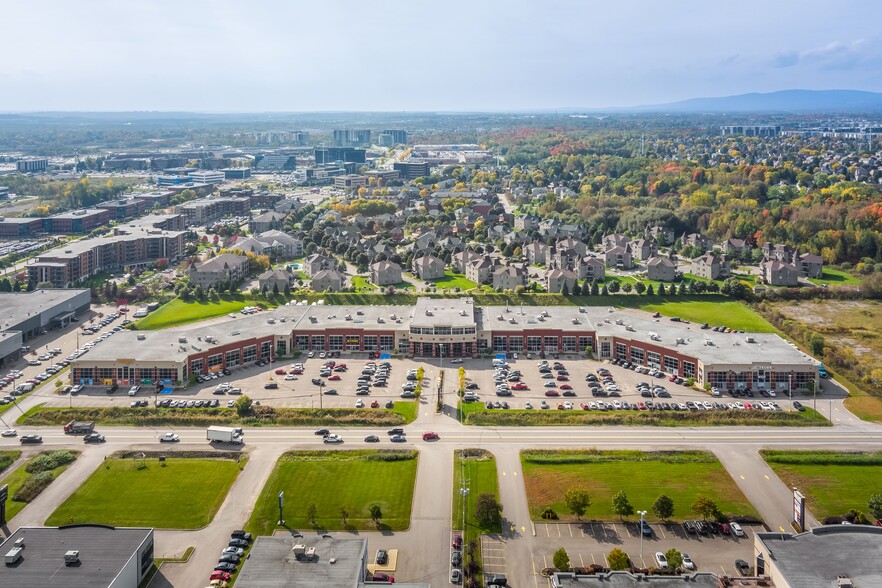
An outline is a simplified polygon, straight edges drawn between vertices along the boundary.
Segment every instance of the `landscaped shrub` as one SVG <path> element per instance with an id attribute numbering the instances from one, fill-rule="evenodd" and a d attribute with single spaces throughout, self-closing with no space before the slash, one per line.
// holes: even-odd
<path id="1" fill-rule="evenodd" d="M 30 502 L 40 494 L 54 479 L 52 472 L 48 471 L 42 471 L 28 477 L 17 490 L 13 495 L 12 500 L 20 502 Z"/>
<path id="2" fill-rule="evenodd" d="M 556 520 L 559 518 L 556 512 L 550 507 L 546 507 L 539 516 L 545 520 Z"/>
<path id="3" fill-rule="evenodd" d="M 25 467 L 25 471 L 32 474 L 40 472 L 49 471 L 61 466 L 74 462 L 77 456 L 73 452 L 65 450 L 59 450 L 46 453 L 41 453 L 30 460 Z"/>

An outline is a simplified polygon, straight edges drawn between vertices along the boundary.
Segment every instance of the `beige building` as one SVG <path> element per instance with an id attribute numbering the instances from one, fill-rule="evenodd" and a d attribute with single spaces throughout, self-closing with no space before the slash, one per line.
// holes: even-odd
<path id="1" fill-rule="evenodd" d="M 627 246 L 615 246 L 605 251 L 605 256 L 606 264 L 610 267 L 622 269 L 629 269 L 633 268 L 633 264 L 631 252 Z"/>
<path id="2" fill-rule="evenodd" d="M 577 280 L 577 275 L 572 270 L 554 268 L 546 271 L 545 276 L 546 290 L 551 293 L 561 293 L 566 285 L 566 291 L 571 293 Z"/>
<path id="3" fill-rule="evenodd" d="M 413 260 L 412 265 L 413 272 L 422 280 L 432 280 L 444 277 L 445 273 L 445 264 L 440 258 L 430 255 L 425 255 Z"/>
<path id="4" fill-rule="evenodd" d="M 370 265 L 371 282 L 377 286 L 382 286 L 399 284 L 402 280 L 402 273 L 401 268 L 398 264 L 388 261 L 381 261 Z"/>
<path id="5" fill-rule="evenodd" d="M 336 267 L 336 263 L 334 259 L 325 255 L 317 253 L 306 257 L 303 261 L 303 270 L 306 275 L 313 278 L 319 271 L 337 268 Z"/>
<path id="6" fill-rule="evenodd" d="M 728 277 L 730 274 L 729 260 L 727 255 L 714 252 L 708 252 L 703 255 L 693 259 L 691 266 L 691 273 L 701 278 L 709 280 L 714 280 Z"/>
<path id="7" fill-rule="evenodd" d="M 665 282 L 673 282 L 676 276 L 677 264 L 670 257 L 657 255 L 651 258 L 647 262 L 647 277 L 649 280 Z"/>
<path id="8" fill-rule="evenodd" d="M 510 265 L 510 266 L 501 267 L 495 270 L 492 275 L 492 287 L 496 290 L 513 290 L 518 286 L 526 286 L 527 282 L 527 271 L 522 267 Z"/>
<path id="9" fill-rule="evenodd" d="M 190 266 L 188 275 L 191 283 L 206 288 L 213 286 L 224 280 L 234 284 L 245 278 L 248 272 L 248 257 L 236 255 L 226 253 L 219 255 L 205 262 L 197 262 Z"/>
<path id="10" fill-rule="evenodd" d="M 345 282 L 345 276 L 337 270 L 321 270 L 312 276 L 311 285 L 312 290 L 318 292 L 338 292 L 343 289 Z"/>

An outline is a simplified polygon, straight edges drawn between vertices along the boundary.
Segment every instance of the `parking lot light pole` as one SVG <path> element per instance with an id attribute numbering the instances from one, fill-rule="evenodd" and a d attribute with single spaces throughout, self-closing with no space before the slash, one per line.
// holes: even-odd
<path id="1" fill-rule="evenodd" d="M 640 530 L 639 528 L 640 536 L 640 547 L 641 565 L 643 565 L 643 526 L 645 521 L 644 518 L 648 511 L 639 511 L 639 509 L 636 513 L 640 515 Z"/>

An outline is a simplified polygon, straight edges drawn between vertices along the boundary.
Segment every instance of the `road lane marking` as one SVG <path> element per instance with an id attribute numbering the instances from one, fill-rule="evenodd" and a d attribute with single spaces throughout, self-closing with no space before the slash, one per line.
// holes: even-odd
<path id="1" fill-rule="evenodd" d="M 770 480 L 769 476 L 766 474 L 765 473 L 764 477 L 766 480 Z"/>
<path id="2" fill-rule="evenodd" d="M 745 480 L 745 476 L 744 475 L 740 475 L 740 478 L 743 480 Z"/>

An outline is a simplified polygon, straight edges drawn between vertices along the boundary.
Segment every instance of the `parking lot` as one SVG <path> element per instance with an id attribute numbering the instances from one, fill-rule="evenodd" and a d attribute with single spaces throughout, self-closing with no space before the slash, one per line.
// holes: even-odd
<path id="1" fill-rule="evenodd" d="M 477 389 L 468 390 L 478 394 L 480 402 L 505 403 L 512 409 L 532 408 L 537 409 L 547 408 L 552 409 L 568 407 L 566 402 L 576 410 L 581 409 L 583 403 L 594 409 L 602 402 L 612 407 L 613 402 L 626 403 L 631 407 L 648 401 L 684 404 L 691 402 L 743 403 L 776 402 L 784 411 L 792 405 L 789 400 L 780 396 L 773 398 L 765 398 L 758 395 L 752 398 L 733 398 L 726 395 L 716 399 L 706 393 L 669 380 L 669 375 L 655 377 L 604 361 L 562 356 L 557 361 L 549 356 L 546 360 L 551 371 L 547 374 L 541 374 L 539 364 L 542 360 L 534 356 L 532 360 L 521 357 L 516 360 L 508 359 L 509 373 L 520 371 L 520 382 L 506 381 L 511 390 L 511 396 L 496 396 L 495 372 L 490 360 L 466 360 L 464 364 L 468 381 L 477 385 Z M 598 369 L 608 369 L 617 389 L 605 396 L 593 396 L 585 377 L 591 374 L 601 380 Z M 637 387 L 641 384 L 663 387 L 671 397 L 643 397 Z M 555 362 L 563 364 L 563 372 L 553 369 Z M 528 389 L 517 389 L 522 382 Z M 688 410 L 692 407 L 679 407 Z"/>
<path id="2" fill-rule="evenodd" d="M 652 536 L 642 538 L 642 558 L 641 553 L 641 537 L 637 522 L 607 523 L 586 522 L 582 523 L 536 523 L 532 563 L 535 574 L 552 565 L 552 554 L 561 547 L 566 549 L 573 567 L 607 566 L 606 557 L 613 548 L 619 548 L 629 555 L 633 564 L 641 568 L 657 567 L 654 557 L 656 552 L 665 552 L 672 548 L 689 555 L 698 571 L 706 571 L 733 576 L 740 576 L 734 565 L 736 558 L 752 562 L 754 533 L 765 530 L 759 526 L 742 525 L 746 537 L 736 537 L 732 535 L 709 535 L 687 534 L 679 524 L 652 524 Z"/>
<path id="3" fill-rule="evenodd" d="M 128 387 L 120 387 L 112 396 L 106 393 L 107 386 L 88 386 L 72 398 L 58 397 L 48 402 L 53 405 L 108 406 L 128 406 L 133 401 L 148 401 L 147 406 L 152 406 L 154 401 L 182 402 L 194 408 L 197 401 L 208 402 L 218 401 L 218 406 L 225 406 L 243 393 L 259 403 L 279 407 L 318 408 L 355 408 L 359 399 L 368 410 L 375 400 L 381 408 L 389 401 L 401 401 L 402 387 L 407 381 L 407 371 L 424 367 L 423 397 L 433 394 L 433 383 L 438 379 L 438 368 L 421 362 L 405 359 L 388 360 L 390 365 L 385 386 L 370 386 L 368 395 L 356 395 L 358 379 L 365 365 L 370 362 L 380 363 L 387 360 L 374 360 L 345 358 L 325 359 L 316 357 L 281 360 L 259 367 L 253 364 L 231 368 L 229 375 L 219 374 L 217 378 L 183 388 L 177 388 L 169 395 L 157 395 L 153 386 L 143 386 L 133 398 L 127 395 Z M 346 366 L 345 371 L 331 371 L 327 376 L 321 376 L 323 365 L 330 360 Z M 302 374 L 290 374 L 298 363 L 303 364 Z M 313 378 L 324 381 L 323 387 L 312 383 Z M 222 393 L 217 388 L 227 384 L 230 388 Z"/>

